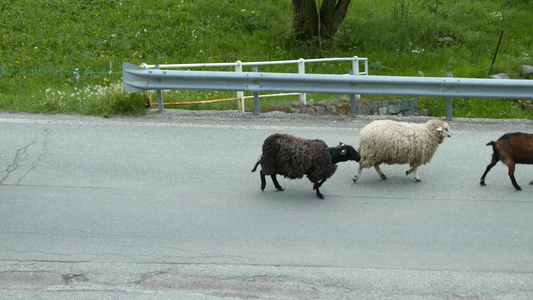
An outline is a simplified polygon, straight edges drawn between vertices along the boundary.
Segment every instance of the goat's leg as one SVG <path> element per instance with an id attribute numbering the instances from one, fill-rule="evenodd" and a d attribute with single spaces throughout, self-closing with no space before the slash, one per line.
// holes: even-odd
<path id="1" fill-rule="evenodd" d="M 522 190 L 520 186 L 518 185 L 514 176 L 515 167 L 515 163 L 516 162 L 512 161 L 508 163 L 509 172 L 508 173 L 512 183 L 516 190 Z"/>
<path id="2" fill-rule="evenodd" d="M 406 176 L 414 172 L 414 178 L 417 182 L 421 182 L 421 179 L 418 174 L 418 166 L 414 166 L 416 167 L 411 167 L 411 169 L 407 171 L 406 172 Z"/>
<path id="3" fill-rule="evenodd" d="M 385 174 L 381 171 L 379 164 L 375 164 L 377 165 L 374 165 L 374 167 L 377 172 L 383 180 L 386 180 L 387 178 Z"/>
<path id="4" fill-rule="evenodd" d="M 363 167 L 359 166 L 357 174 L 354 176 L 353 181 L 355 184 L 359 178 L 360 179 L 362 173 Z"/>
<path id="5" fill-rule="evenodd" d="M 264 191 L 266 184 L 266 180 L 264 172 L 261 169 L 260 173 L 261 183 L 261 190 Z"/>
<path id="6" fill-rule="evenodd" d="M 271 177 L 275 187 L 278 191 L 284 191 L 284 190 L 279 184 L 276 177 L 276 174 L 272 174 Z"/>
<path id="7" fill-rule="evenodd" d="M 485 178 L 487 174 L 494 166 L 499 160 L 498 156 L 494 153 L 490 164 L 487 166 L 485 171 L 482 176 L 480 180 L 480 184 L 483 186 L 486 186 L 485 182 Z"/>

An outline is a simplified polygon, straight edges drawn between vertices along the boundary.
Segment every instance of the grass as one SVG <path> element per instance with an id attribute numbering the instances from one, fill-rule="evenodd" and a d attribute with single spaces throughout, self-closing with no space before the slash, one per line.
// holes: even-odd
<path id="1" fill-rule="evenodd" d="M 371 75 L 421 76 L 442 76 L 451 71 L 455 77 L 487 78 L 500 32 L 504 29 L 504 35 L 493 73 L 505 72 L 518 79 L 520 64 L 532 64 L 533 29 L 529 22 L 533 16 L 532 1 L 507 0 L 479 1 L 475 0 L 455 1 L 437 0 L 401 1 L 386 0 L 382 1 L 353 0 L 347 16 L 334 40 L 311 45 L 292 41 L 292 6 L 289 0 L 222 0 L 218 1 L 202 0 L 97 0 L 84 2 L 63 0 L 36 1 L 32 0 L 1 0 L 0 8 L 0 110 L 98 115 L 142 115 L 146 111 L 144 94 L 127 94 L 120 89 L 122 63 L 191 63 L 277 60 L 324 57 L 369 57 Z M 454 99 L 454 117 L 511 118 L 533 119 L 533 112 L 522 109 L 518 101 L 475 99 Z M 211 91 L 181 91 L 164 93 L 165 102 L 195 101 L 231 97 L 235 97 L 235 93 Z M 347 73 L 350 64 L 320 63 L 306 66 L 309 73 Z M 428 109 L 432 116 L 445 116 L 444 99 L 419 99 L 420 107 Z M 289 108 L 298 102 L 298 97 L 261 99 L 261 108 L 276 107 Z M 183 106 L 179 108 L 224 110 L 237 108 L 237 102 L 231 102 Z M 296 72 L 296 66 L 271 66 L 261 68 L 263 72 Z M 330 95 L 309 95 L 307 100 L 317 102 L 334 102 L 337 98 Z M 246 100 L 246 110 L 253 110 L 253 100 Z M 452 38 L 454 43 L 443 43 L 441 38 Z M 405 3 L 402 14 L 399 6 L 394 3 Z"/>

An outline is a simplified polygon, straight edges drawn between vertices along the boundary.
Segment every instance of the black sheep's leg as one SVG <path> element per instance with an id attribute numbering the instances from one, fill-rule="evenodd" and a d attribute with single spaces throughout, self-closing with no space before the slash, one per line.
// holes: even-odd
<path id="1" fill-rule="evenodd" d="M 264 191 L 266 184 L 266 180 L 264 172 L 261 169 L 260 173 L 261 183 L 261 190 Z"/>
<path id="2" fill-rule="evenodd" d="M 513 185 L 514 186 L 516 190 L 522 190 L 520 186 L 517 183 L 514 176 L 515 166 L 515 164 L 513 160 L 512 162 L 510 162 L 508 166 L 509 170 L 509 173 L 508 173 Z"/>
<path id="3" fill-rule="evenodd" d="M 319 189 L 321 186 L 327 179 L 322 179 L 324 180 L 314 182 L 313 187 L 314 190 L 316 190 L 316 194 L 319 199 L 324 199 L 324 195 L 321 193 Z"/>
<path id="4" fill-rule="evenodd" d="M 284 191 L 284 190 L 279 184 L 276 177 L 276 174 L 272 174 L 274 175 L 271 175 L 272 180 L 274 184 L 274 185 L 278 191 Z"/>
<path id="5" fill-rule="evenodd" d="M 319 199 L 324 199 L 324 196 L 321 192 L 320 194 L 319 187 L 316 187 L 316 194 Z"/>
<path id="6" fill-rule="evenodd" d="M 322 185 L 327 179 L 325 179 L 319 182 L 315 182 L 313 186 L 313 188 L 314 190 L 320 188 Z"/>
<path id="7" fill-rule="evenodd" d="M 494 166 L 499 160 L 499 159 L 496 153 L 494 153 L 490 164 L 487 167 L 480 180 L 480 184 L 483 186 L 486 186 L 485 182 L 485 178 L 487 174 Z"/>

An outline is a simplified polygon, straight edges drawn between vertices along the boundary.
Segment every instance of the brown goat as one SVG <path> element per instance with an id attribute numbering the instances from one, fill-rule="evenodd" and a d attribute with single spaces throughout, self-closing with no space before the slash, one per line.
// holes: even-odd
<path id="1" fill-rule="evenodd" d="M 493 153 L 491 162 L 487 167 L 481 178 L 480 184 L 485 187 L 485 178 L 487 174 L 496 163 L 501 160 L 504 164 L 508 166 L 508 173 L 512 183 L 516 190 L 521 190 L 521 187 L 517 183 L 514 176 L 515 164 L 533 164 L 533 134 L 517 132 L 515 133 L 509 133 L 505 134 L 496 141 L 491 141 L 487 145 L 492 145 L 493 149 Z M 533 185 L 533 180 L 528 184 Z"/>

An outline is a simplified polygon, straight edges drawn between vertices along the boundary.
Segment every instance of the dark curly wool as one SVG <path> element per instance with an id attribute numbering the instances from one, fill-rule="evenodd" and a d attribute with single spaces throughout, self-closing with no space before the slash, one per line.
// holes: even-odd
<path id="1" fill-rule="evenodd" d="M 264 176 L 269 175 L 271 176 L 275 186 L 279 190 L 284 190 L 279 185 L 275 176 L 279 174 L 291 179 L 301 178 L 305 175 L 312 182 L 319 198 L 323 199 L 323 195 L 319 191 L 319 187 L 329 178 L 334 174 L 337 168 L 336 163 L 343 161 L 352 160 L 359 161 L 360 157 L 353 147 L 341 143 L 339 146 L 331 148 L 323 141 L 318 139 L 312 140 L 305 139 L 286 134 L 275 134 L 270 136 L 264 141 L 262 155 L 252 171 L 253 173 L 259 164 L 261 165 L 261 177 L 262 183 L 261 187 L 263 191 L 266 184 Z"/>
<path id="2" fill-rule="evenodd" d="M 307 174 L 310 181 L 315 182 L 319 180 L 330 178 L 335 172 L 338 166 L 331 163 L 331 156 L 328 151 L 328 146 L 323 140 L 309 140 L 300 138 L 290 135 L 275 134 L 267 138 L 263 145 L 263 153 L 260 162 L 262 171 L 267 175 L 279 174 L 291 179 L 301 178 Z"/>

